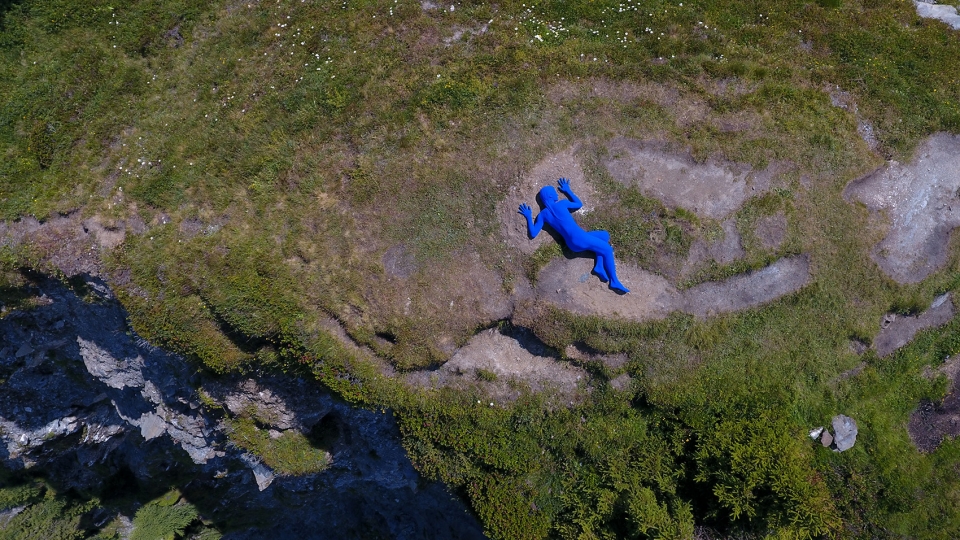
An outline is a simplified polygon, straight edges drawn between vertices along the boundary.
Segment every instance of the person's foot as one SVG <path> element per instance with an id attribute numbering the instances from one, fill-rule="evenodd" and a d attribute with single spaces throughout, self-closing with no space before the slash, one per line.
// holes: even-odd
<path id="1" fill-rule="evenodd" d="M 603 268 L 602 261 L 598 260 L 594 267 L 593 272 L 600 278 L 603 283 L 609 281 L 608 276 Z"/>
<path id="2" fill-rule="evenodd" d="M 610 288 L 622 293 L 626 293 L 630 292 L 621 282 L 617 281 L 609 283 Z"/>

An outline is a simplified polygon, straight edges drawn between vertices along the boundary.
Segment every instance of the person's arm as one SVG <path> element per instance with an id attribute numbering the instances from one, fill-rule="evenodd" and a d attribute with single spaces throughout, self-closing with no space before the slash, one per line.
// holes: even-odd
<path id="1" fill-rule="evenodd" d="M 570 200 L 570 204 L 566 205 L 570 212 L 574 212 L 580 209 L 583 205 L 581 200 L 575 194 L 570 187 L 568 179 L 560 178 L 558 182 L 560 191 L 566 195 Z"/>
<path id="2" fill-rule="evenodd" d="M 522 203 L 519 207 L 519 213 L 523 215 L 526 219 L 528 228 L 529 235 L 531 239 L 536 237 L 542 229 L 544 219 L 543 212 L 538 214 L 535 221 L 532 216 L 532 210 L 526 203 Z"/>

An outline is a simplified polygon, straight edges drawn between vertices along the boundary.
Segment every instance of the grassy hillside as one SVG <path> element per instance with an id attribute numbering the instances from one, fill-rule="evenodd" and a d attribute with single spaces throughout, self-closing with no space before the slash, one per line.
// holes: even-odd
<path id="1" fill-rule="evenodd" d="M 947 267 L 916 285 L 897 285 L 868 258 L 882 234 L 863 208 L 842 200 L 843 186 L 889 159 L 906 160 L 922 138 L 937 131 L 960 132 L 960 34 L 917 16 L 911 2 L 608 1 L 432 3 L 406 0 L 225 2 L 197 1 L 24 1 L 0 3 L 0 218 L 82 216 L 128 232 L 119 248 L 102 251 L 106 268 L 139 333 L 218 372 L 263 369 L 312 374 L 350 402 L 394 409 L 417 468 L 465 495 L 493 538 L 686 538 L 694 532 L 787 538 L 955 538 L 960 532 L 959 443 L 948 441 L 932 454 L 919 454 L 906 435 L 906 421 L 921 398 L 943 398 L 947 383 L 921 374 L 960 350 L 960 320 L 924 334 L 888 358 L 853 353 L 849 340 L 871 341 L 883 312 L 924 309 L 936 295 L 960 288 L 956 241 Z M 518 305 L 510 319 L 559 352 L 576 342 L 600 353 L 626 353 L 633 385 L 624 393 L 609 384 L 621 372 L 588 363 L 590 398 L 567 409 L 531 392 L 515 403 L 493 404 L 478 391 L 414 391 L 384 373 L 439 365 L 478 330 L 499 323 L 478 299 L 515 290 L 561 251 L 554 248 L 527 256 L 505 245 L 495 208 L 520 176 L 545 156 L 573 146 L 602 203 L 583 225 L 609 229 L 619 259 L 657 270 L 658 261 L 685 256 L 693 240 L 718 234 L 719 223 L 670 208 L 614 181 L 602 164 L 614 136 L 665 142 L 703 161 L 715 157 L 755 167 L 789 163 L 788 186 L 751 199 L 734 215 L 739 227 L 748 232 L 761 217 L 782 213 L 789 223 L 783 247 L 773 253 L 745 234 L 746 259 L 695 274 L 684 286 L 763 266 L 785 253 L 811 254 L 813 284 L 766 307 L 700 321 L 684 315 L 646 324 L 578 316 L 532 301 Z M 861 429 L 856 447 L 840 455 L 822 448 L 805 434 L 839 412 L 855 417 Z M 4 265 L 48 268 L 42 248 L 0 246 Z M 331 318 L 384 361 L 382 365 L 358 359 L 327 330 Z M 401 279 L 384 268 L 391 248 L 408 268 Z M 857 107 L 835 107 L 830 94 L 847 96 Z M 876 150 L 860 136 L 870 125 Z M 839 377 L 864 362 L 858 376 Z"/>

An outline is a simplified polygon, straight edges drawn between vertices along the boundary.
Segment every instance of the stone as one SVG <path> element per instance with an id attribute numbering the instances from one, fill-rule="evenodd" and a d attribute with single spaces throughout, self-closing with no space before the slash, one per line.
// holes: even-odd
<path id="1" fill-rule="evenodd" d="M 166 424 L 160 416 L 152 413 L 148 413 L 141 416 L 139 428 L 140 427 L 142 436 L 146 440 L 151 440 L 163 434 L 166 430 Z"/>
<path id="2" fill-rule="evenodd" d="M 930 18 L 942 21 L 955 30 L 960 30 L 960 16 L 956 7 L 944 4 L 934 4 L 930 2 L 915 0 L 914 4 L 918 15 L 923 18 Z"/>
<path id="3" fill-rule="evenodd" d="M 275 477 L 274 472 L 258 460 L 260 459 L 251 454 L 241 454 L 240 459 L 250 467 L 259 491 L 263 491 L 271 485 Z"/>
<path id="4" fill-rule="evenodd" d="M 90 341 L 78 336 L 77 341 L 80 348 L 80 354 L 89 373 L 110 387 L 116 389 L 123 389 L 127 387 L 144 387 L 144 376 L 142 370 L 144 366 L 142 357 L 138 356 L 128 360 L 118 360 L 107 350 Z"/>
<path id="5" fill-rule="evenodd" d="M 832 424 L 835 435 L 835 451 L 842 452 L 849 449 L 855 445 L 858 429 L 856 423 L 853 419 L 847 416 L 841 414 L 833 417 Z"/>
<path id="6" fill-rule="evenodd" d="M 823 430 L 821 438 L 821 442 L 823 446 L 828 448 L 833 444 L 834 438 L 828 430 Z"/>
<path id="7" fill-rule="evenodd" d="M 21 358 L 30 354 L 34 352 L 34 349 L 27 343 L 25 343 L 16 351 L 15 356 L 17 358 Z"/>
<path id="8" fill-rule="evenodd" d="M 821 426 L 814 429 L 809 432 L 809 434 L 810 438 L 815 440 L 819 438 L 825 429 Z"/>

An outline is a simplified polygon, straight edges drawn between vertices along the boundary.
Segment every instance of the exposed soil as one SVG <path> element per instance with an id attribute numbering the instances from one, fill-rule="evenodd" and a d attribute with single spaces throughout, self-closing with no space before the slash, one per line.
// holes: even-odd
<path id="1" fill-rule="evenodd" d="M 782 259 L 767 267 L 751 273 L 735 276 L 721 282 L 707 282 L 680 292 L 664 278 L 626 263 L 618 263 L 618 274 L 622 282 L 632 291 L 625 295 L 614 294 L 591 273 L 594 259 L 585 257 L 555 260 L 542 270 L 538 279 L 537 292 L 539 297 L 560 307 L 579 313 L 604 316 L 616 316 L 637 321 L 663 318 L 675 311 L 683 311 L 702 318 L 721 313 L 737 311 L 761 305 L 798 290 L 809 282 L 809 262 L 807 256 L 796 256 Z"/>
<path id="2" fill-rule="evenodd" d="M 521 203 L 526 203 L 534 209 L 534 218 L 539 210 L 539 202 L 535 199 L 541 187 L 548 185 L 557 186 L 557 180 L 562 177 L 570 180 L 571 187 L 583 202 L 583 207 L 575 214 L 584 214 L 593 210 L 598 200 L 596 191 L 586 178 L 579 161 L 576 157 L 574 146 L 557 153 L 546 157 L 520 178 L 518 183 L 508 189 L 506 198 L 497 206 L 497 214 L 501 223 L 501 229 L 508 245 L 516 248 L 526 254 L 531 254 L 544 243 L 553 241 L 549 234 L 543 232 L 534 239 L 529 238 L 526 220 L 518 212 L 518 208 Z"/>
<path id="3" fill-rule="evenodd" d="M 579 385 L 589 377 L 583 369 L 559 360 L 555 354 L 526 332 L 520 331 L 507 336 L 496 329 L 488 329 L 477 334 L 448 361 L 435 371 L 420 371 L 411 373 L 406 376 L 407 383 L 427 387 L 453 386 L 457 388 L 480 387 L 497 403 L 516 399 L 521 394 L 515 383 L 520 382 L 537 392 L 550 388 L 557 390 L 566 402 L 579 401 L 583 391 Z"/>
<path id="4" fill-rule="evenodd" d="M 922 400 L 917 408 L 911 415 L 907 428 L 911 439 L 916 447 L 922 452 L 933 452 L 945 438 L 951 439 L 960 434 L 960 384 L 958 384 L 957 373 L 960 369 L 960 355 L 949 358 L 936 372 L 946 375 L 951 382 L 949 391 L 941 403 L 935 403 L 928 399 Z"/>
<path id="5" fill-rule="evenodd" d="M 749 165 L 712 159 L 704 163 L 697 163 L 690 154 L 677 152 L 662 143 L 639 141 L 620 137 L 612 140 L 608 146 L 609 156 L 604 165 L 614 178 L 627 185 L 636 185 L 645 195 L 658 199 L 667 206 L 684 208 L 702 217 L 721 220 L 737 209 L 750 197 L 761 193 L 771 187 L 772 180 L 788 167 L 784 164 L 774 164 L 762 171 L 752 171 Z"/>
<path id="6" fill-rule="evenodd" d="M 417 269 L 415 258 L 413 253 L 402 244 L 398 244 L 388 249 L 384 254 L 382 258 L 384 269 L 388 275 L 402 279 L 410 277 Z"/>
<path id="7" fill-rule="evenodd" d="M 881 357 L 886 356 L 910 342 L 919 331 L 943 325 L 950 321 L 955 313 L 954 304 L 949 294 L 944 294 L 934 300 L 930 308 L 917 316 L 900 316 L 891 314 L 885 315 L 883 327 L 873 342 L 873 346 Z"/>
<path id="8" fill-rule="evenodd" d="M 129 229 L 131 233 L 140 234 L 147 228 L 140 218 L 112 222 L 100 216 L 83 219 L 78 211 L 65 215 L 58 215 L 41 223 L 31 215 L 14 222 L 0 221 L 0 246 L 9 246 L 15 248 L 22 246 L 30 246 L 41 255 L 43 260 L 69 276 L 81 274 L 99 275 L 101 269 L 100 262 L 100 251 L 113 249 L 123 242 Z"/>
<path id="9" fill-rule="evenodd" d="M 844 198 L 849 201 L 861 201 L 873 212 L 882 212 L 889 220 L 890 228 L 885 238 L 873 249 L 871 256 L 884 272 L 900 283 L 915 283 L 921 281 L 942 266 L 947 260 L 949 235 L 954 228 L 960 225 L 960 136 L 941 133 L 933 136 L 923 143 L 911 163 L 903 164 L 894 161 L 867 176 L 850 183 L 844 191 Z"/>

